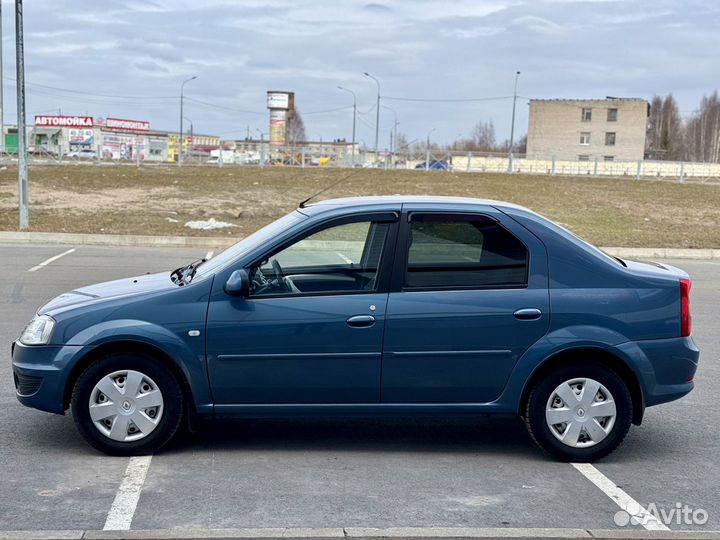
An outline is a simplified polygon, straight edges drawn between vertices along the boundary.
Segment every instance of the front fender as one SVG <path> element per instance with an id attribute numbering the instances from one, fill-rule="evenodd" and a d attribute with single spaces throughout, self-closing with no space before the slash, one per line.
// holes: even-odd
<path id="1" fill-rule="evenodd" d="M 158 350 L 167 357 L 185 378 L 189 385 L 198 412 L 212 412 L 212 401 L 206 369 L 203 331 L 198 337 L 181 336 L 167 328 L 147 321 L 128 319 L 119 319 L 100 322 L 83 329 L 68 339 L 67 345 L 78 352 L 68 360 L 67 368 L 71 370 L 81 361 L 101 348 L 123 343 L 134 343 Z"/>

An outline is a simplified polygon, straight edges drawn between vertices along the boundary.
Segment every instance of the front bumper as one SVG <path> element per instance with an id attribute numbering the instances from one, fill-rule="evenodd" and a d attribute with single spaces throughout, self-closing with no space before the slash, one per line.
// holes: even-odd
<path id="1" fill-rule="evenodd" d="M 62 346 L 54 345 L 28 346 L 16 341 L 11 346 L 12 367 L 17 399 L 24 405 L 48 412 L 63 414 L 65 409 L 65 389 L 68 376 L 74 361 L 82 351 L 83 347 L 79 346 Z"/>

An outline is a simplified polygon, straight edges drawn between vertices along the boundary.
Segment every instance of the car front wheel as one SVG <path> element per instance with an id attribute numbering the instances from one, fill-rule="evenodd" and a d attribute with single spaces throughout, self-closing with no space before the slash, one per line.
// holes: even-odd
<path id="1" fill-rule="evenodd" d="M 179 383 L 171 372 L 155 359 L 142 353 L 113 353 L 97 360 L 88 366 L 75 382 L 71 402 L 72 413 L 77 427 L 82 435 L 92 446 L 105 453 L 113 455 L 141 455 L 151 453 L 159 449 L 173 437 L 181 424 L 183 413 L 183 396 Z"/>
<path id="2" fill-rule="evenodd" d="M 560 460 L 568 461 L 589 462 L 606 456 L 616 449 L 626 436 L 632 421 L 632 398 L 624 381 L 610 368 L 597 363 L 589 363 L 582 365 L 570 365 L 554 370 L 536 382 L 529 397 L 525 414 L 526 423 L 529 433 L 539 446 Z"/>

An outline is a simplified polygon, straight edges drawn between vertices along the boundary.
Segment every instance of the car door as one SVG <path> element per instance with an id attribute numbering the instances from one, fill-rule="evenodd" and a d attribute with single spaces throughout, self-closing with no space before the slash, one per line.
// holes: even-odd
<path id="1" fill-rule="evenodd" d="M 380 398 L 381 349 L 392 257 L 397 231 L 398 213 L 348 216 L 317 226 L 267 253 L 246 267 L 251 280 L 251 291 L 246 299 L 224 293 L 221 283 L 215 283 L 207 320 L 207 353 L 210 382 L 216 405 L 231 404 L 267 404 L 378 403 Z"/>
<path id="2" fill-rule="evenodd" d="M 462 213 L 431 209 L 414 211 L 410 207 L 402 216 L 393 284 L 388 301 L 382 376 L 382 401 L 399 403 L 489 402 L 499 397 L 517 360 L 529 346 L 546 333 L 549 321 L 547 259 L 544 247 L 536 237 L 509 217 L 491 207 L 478 211 Z"/>

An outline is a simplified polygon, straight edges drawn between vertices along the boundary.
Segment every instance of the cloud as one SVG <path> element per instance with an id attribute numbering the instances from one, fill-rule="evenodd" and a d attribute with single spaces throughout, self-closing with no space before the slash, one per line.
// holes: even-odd
<path id="1" fill-rule="evenodd" d="M 720 3 L 695 0 L 636 0 L 628 3 L 609 0 L 242 0 L 119 0 L 110 3 L 81 0 L 41 0 L 25 3 L 26 75 L 28 82 L 101 94 L 138 95 L 153 98 L 136 101 L 96 97 L 89 99 L 37 88 L 28 94 L 28 111 L 62 107 L 62 111 L 145 119 L 158 128 L 173 128 L 177 119 L 177 99 L 153 99 L 178 95 L 181 81 L 194 75 L 199 78 L 186 86 L 187 112 L 197 131 L 225 133 L 249 126 L 267 131 L 266 90 L 276 88 L 294 90 L 300 110 L 317 111 L 347 106 L 349 95 L 336 89 L 339 84 L 355 91 L 358 102 L 358 139 L 374 140 L 375 83 L 362 74 L 367 70 L 380 80 L 382 96 L 414 98 L 477 98 L 511 95 L 515 70 L 521 70 L 520 94 L 535 97 L 599 97 L 615 95 L 650 98 L 653 93 L 674 92 L 683 110 L 693 110 L 703 93 L 711 92 L 716 84 L 713 74 L 720 71 Z M 484 102 L 436 103 L 385 101 L 397 112 L 400 128 L 410 139 L 424 136 L 434 126 L 438 140 L 454 140 L 458 133 L 468 133 L 478 120 L 493 120 L 500 138 L 509 135 L 509 99 Z M 351 111 L 345 109 L 306 117 L 309 134 L 328 140 L 349 136 Z M 381 141 L 388 139 L 393 113 L 381 109 Z M 527 120 L 527 107 L 518 107 L 517 130 L 523 133 Z M 6 49 L 6 72 L 14 69 L 12 51 Z"/>

